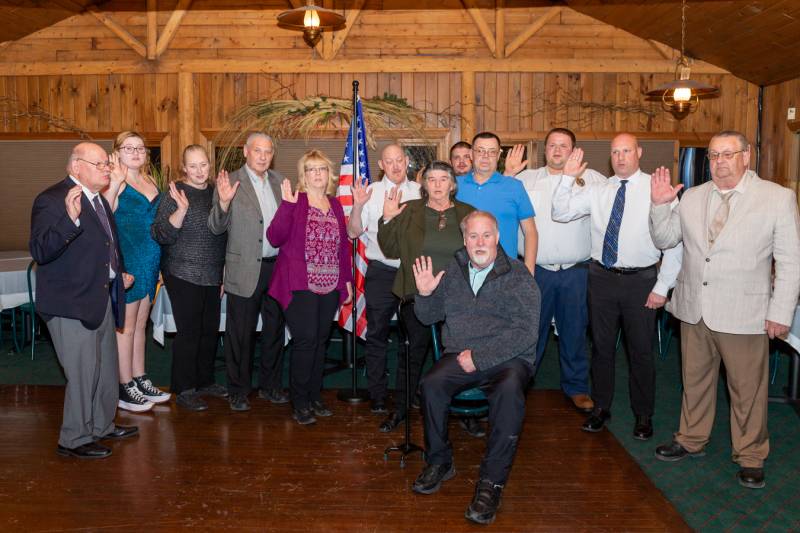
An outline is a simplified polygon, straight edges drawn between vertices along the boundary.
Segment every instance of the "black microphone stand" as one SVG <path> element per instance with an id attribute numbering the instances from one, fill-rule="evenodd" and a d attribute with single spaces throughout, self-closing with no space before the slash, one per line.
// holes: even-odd
<path id="1" fill-rule="evenodd" d="M 398 326 L 402 339 L 403 348 L 405 355 L 405 421 L 405 435 L 403 443 L 387 447 L 384 452 L 384 461 L 388 460 L 390 454 L 394 452 L 400 452 L 400 467 L 405 469 L 405 460 L 407 456 L 419 451 L 424 456 L 424 449 L 416 444 L 410 442 L 410 405 L 411 401 L 410 378 L 410 344 L 408 335 L 408 331 L 403 320 L 402 307 L 411 303 L 403 302 L 398 313 Z"/>

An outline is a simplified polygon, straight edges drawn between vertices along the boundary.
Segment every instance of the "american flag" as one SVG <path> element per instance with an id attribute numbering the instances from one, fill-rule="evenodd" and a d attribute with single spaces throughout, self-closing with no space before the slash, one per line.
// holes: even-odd
<path id="1" fill-rule="evenodd" d="M 362 183 L 371 184 L 367 152 L 367 148 L 365 128 L 360 97 L 357 97 L 355 115 L 351 123 L 340 171 L 337 197 L 344 208 L 345 216 L 348 220 L 353 205 L 351 186 L 355 179 L 360 179 Z M 354 295 L 357 315 L 356 334 L 363 339 L 367 331 L 366 306 L 364 291 L 365 276 L 368 262 L 366 255 L 366 245 L 364 234 L 357 239 L 357 253 L 354 259 L 355 271 Z M 352 304 L 342 305 L 339 314 L 339 325 L 348 331 L 352 331 Z M 357 128 L 357 146 L 359 162 L 357 176 L 354 172 L 353 127 Z"/>

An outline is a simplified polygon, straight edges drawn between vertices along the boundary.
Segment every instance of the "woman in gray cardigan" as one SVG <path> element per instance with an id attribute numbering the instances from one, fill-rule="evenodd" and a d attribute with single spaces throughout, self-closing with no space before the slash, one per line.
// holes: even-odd
<path id="1" fill-rule="evenodd" d="M 163 278 L 171 300 L 177 331 L 173 344 L 171 387 L 178 405 L 193 411 L 202 411 L 208 407 L 202 396 L 227 397 L 226 389 L 214 381 L 214 363 L 218 342 L 222 277 L 224 265 L 227 235 L 214 235 L 208 228 L 207 223 L 215 187 L 210 182 L 210 165 L 206 150 L 200 145 L 189 145 L 182 153 L 184 181 L 170 183 L 169 191 L 165 192 L 151 228 L 152 237 L 162 246 L 161 267 Z"/>

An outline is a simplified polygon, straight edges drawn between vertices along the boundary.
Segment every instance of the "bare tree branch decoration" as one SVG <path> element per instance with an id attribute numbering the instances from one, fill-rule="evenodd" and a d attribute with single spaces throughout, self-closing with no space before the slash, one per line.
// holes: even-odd
<path id="1" fill-rule="evenodd" d="M 3 122 L 7 127 L 10 120 L 20 118 L 27 118 L 44 122 L 51 128 L 71 132 L 76 134 L 82 139 L 91 139 L 91 136 L 85 131 L 63 117 L 55 116 L 44 109 L 37 104 L 31 104 L 27 105 L 12 97 L 0 97 L 0 111 L 4 116 Z"/>

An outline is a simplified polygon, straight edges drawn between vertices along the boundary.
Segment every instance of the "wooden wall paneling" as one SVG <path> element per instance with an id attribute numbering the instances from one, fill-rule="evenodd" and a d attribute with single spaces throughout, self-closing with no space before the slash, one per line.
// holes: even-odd
<path id="1" fill-rule="evenodd" d="M 494 129 L 504 131 L 509 129 L 508 125 L 509 103 L 508 97 L 509 93 L 508 73 L 496 73 L 495 100 L 495 124 Z"/>

